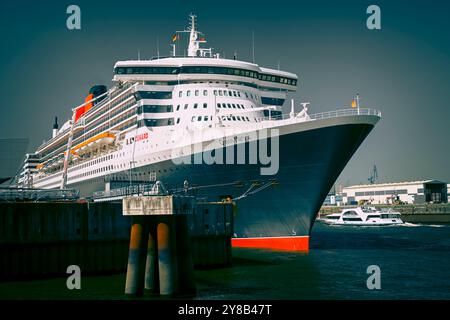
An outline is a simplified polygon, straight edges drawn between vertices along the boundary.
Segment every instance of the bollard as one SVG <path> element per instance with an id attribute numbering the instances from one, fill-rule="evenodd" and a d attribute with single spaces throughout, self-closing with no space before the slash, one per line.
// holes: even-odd
<path id="1" fill-rule="evenodd" d="M 173 215 L 169 217 L 161 217 L 161 221 L 157 227 L 157 236 L 159 271 L 159 279 L 160 295 L 170 295 L 174 294 L 177 288 L 176 278 L 177 280 L 176 272 L 175 235 L 174 220 Z"/>
<path id="2" fill-rule="evenodd" d="M 145 275 L 145 289 L 150 291 L 152 293 L 159 293 L 159 272 L 158 261 L 157 228 L 157 224 L 156 217 L 152 217 L 151 221 L 149 225 L 149 234 L 147 250 L 146 268 Z"/>
<path id="3" fill-rule="evenodd" d="M 133 217 L 133 223 L 131 228 L 131 232 L 127 270 L 126 279 L 125 294 L 134 295 L 143 295 L 145 268 L 144 264 L 146 257 L 146 251 L 148 239 L 148 228 L 146 224 L 145 217 Z"/>
<path id="4" fill-rule="evenodd" d="M 176 245 L 178 256 L 178 276 L 179 292 L 185 294 L 189 294 L 196 295 L 196 287 L 194 277 L 193 262 L 192 255 L 190 238 L 188 228 L 188 219 L 187 215 L 180 215 L 176 217 Z"/>

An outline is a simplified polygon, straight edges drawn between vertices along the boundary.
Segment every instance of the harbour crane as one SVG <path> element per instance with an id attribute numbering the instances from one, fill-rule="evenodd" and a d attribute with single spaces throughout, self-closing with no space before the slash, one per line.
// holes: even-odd
<path id="1" fill-rule="evenodd" d="M 368 179 L 369 183 L 371 184 L 375 184 L 378 180 L 378 174 L 376 165 L 374 164 L 373 168 L 371 172 L 371 176 Z"/>

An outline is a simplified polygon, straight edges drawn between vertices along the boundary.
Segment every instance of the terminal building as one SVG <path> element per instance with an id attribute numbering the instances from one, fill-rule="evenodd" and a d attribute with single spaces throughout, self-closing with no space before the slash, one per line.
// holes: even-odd
<path id="1" fill-rule="evenodd" d="M 390 204 L 403 203 L 410 204 L 433 203 L 447 203 L 450 184 L 436 180 L 426 180 L 422 181 L 404 182 L 374 184 L 360 185 L 356 185 L 343 188 L 342 193 L 343 204 L 357 204 L 363 202 L 367 202 L 373 204 Z"/>

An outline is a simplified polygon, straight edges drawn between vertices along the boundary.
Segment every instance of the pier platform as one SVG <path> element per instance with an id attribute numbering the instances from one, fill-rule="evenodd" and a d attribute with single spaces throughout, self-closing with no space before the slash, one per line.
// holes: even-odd
<path id="1" fill-rule="evenodd" d="M 103 202 L 97 203 L 76 201 L 72 202 L 25 202 L 0 202 L 0 282 L 18 279 L 31 279 L 66 275 L 67 266 L 78 265 L 84 274 L 105 274 L 126 271 L 130 238 L 131 219 L 123 216 L 122 202 Z M 197 205 L 188 221 L 194 268 L 211 268 L 229 266 L 231 262 L 231 238 L 233 234 L 233 203 L 216 203 L 202 202 Z"/>

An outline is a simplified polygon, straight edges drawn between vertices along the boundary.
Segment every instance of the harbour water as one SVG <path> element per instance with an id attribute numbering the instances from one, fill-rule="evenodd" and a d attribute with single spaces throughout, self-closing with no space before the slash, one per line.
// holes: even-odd
<path id="1" fill-rule="evenodd" d="M 310 253 L 305 254 L 244 249 L 233 249 L 233 266 L 216 270 L 196 270 L 196 278 L 199 293 L 195 299 L 372 299 L 450 299 L 450 225 L 431 225 L 409 224 L 392 227 L 351 227 L 327 226 L 317 221 L 312 232 Z M 66 278 L 46 279 L 42 280 L 0 283 L 0 299 L 126 299 L 123 294 L 125 274 L 96 276 L 82 276 L 82 290 L 67 290 L 66 285 Z M 366 271 L 369 265 L 378 265 L 381 271 L 381 290 L 369 290 L 366 285 L 366 281 L 369 276 Z M 155 299 L 146 295 L 143 299 Z"/>

